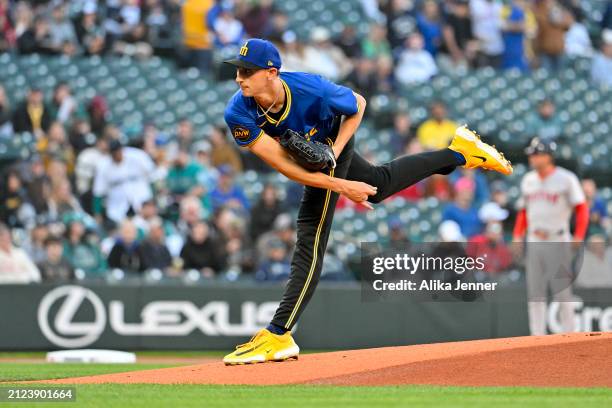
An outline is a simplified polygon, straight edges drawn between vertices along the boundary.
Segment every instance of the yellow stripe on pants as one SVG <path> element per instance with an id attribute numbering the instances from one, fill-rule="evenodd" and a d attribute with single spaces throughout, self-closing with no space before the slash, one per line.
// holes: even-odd
<path id="1" fill-rule="evenodd" d="M 325 219 L 331 195 L 331 190 L 327 190 L 322 215 L 316 232 L 313 253 L 313 258 L 307 279 L 294 308 L 285 326 L 288 329 L 291 325 L 307 291 L 311 281 L 315 269 L 318 256 L 318 246 L 320 235 Z M 329 174 L 332 178 L 334 174 L 334 169 L 331 169 Z M 327 140 L 330 145 L 334 145 L 332 140 L 328 138 Z"/>

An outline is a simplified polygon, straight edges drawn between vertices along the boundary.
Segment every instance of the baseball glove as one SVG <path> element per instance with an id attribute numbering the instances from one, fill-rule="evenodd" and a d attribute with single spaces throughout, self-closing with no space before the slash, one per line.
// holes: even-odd
<path id="1" fill-rule="evenodd" d="M 307 170 L 312 171 L 321 171 L 328 168 L 331 169 L 335 168 L 336 164 L 335 154 L 330 146 L 316 141 L 309 142 L 305 137 L 298 132 L 288 129 L 283 134 L 280 138 L 280 144 L 292 157 L 298 164 Z"/>

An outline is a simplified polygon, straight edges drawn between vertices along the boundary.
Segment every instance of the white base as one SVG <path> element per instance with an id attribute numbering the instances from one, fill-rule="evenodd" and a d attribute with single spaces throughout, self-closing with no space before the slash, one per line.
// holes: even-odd
<path id="1" fill-rule="evenodd" d="M 128 364 L 136 362 L 136 356 L 134 353 L 111 350 L 87 349 L 81 349 L 77 350 L 68 350 L 51 352 L 47 353 L 46 360 L 47 362 L 58 363 L 119 363 Z"/>

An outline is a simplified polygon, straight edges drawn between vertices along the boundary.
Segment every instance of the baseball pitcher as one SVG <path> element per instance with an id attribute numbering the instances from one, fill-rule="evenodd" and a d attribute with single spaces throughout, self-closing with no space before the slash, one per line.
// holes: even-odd
<path id="1" fill-rule="evenodd" d="M 346 87 L 337 85 L 317 75 L 295 72 L 280 72 L 281 60 L 278 51 L 272 43 L 259 39 L 250 39 L 241 47 L 238 57 L 226 62 L 237 67 L 236 83 L 241 87 L 230 100 L 225 111 L 225 119 L 237 144 L 247 148 L 272 167 L 290 179 L 306 186 L 297 218 L 297 241 L 291 264 L 291 274 L 282 300 L 270 325 L 260 331 L 248 342 L 239 346 L 224 358 L 225 364 L 240 364 L 284 360 L 298 357 L 299 348 L 291 336 L 291 331 L 313 294 L 321 273 L 322 263 L 330 232 L 335 205 L 340 194 L 371 209 L 371 203 L 377 203 L 397 192 L 433 174 L 448 174 L 458 166 L 495 170 L 507 175 L 512 173 L 511 164 L 494 148 L 482 142 L 476 134 L 464 127 L 459 127 L 449 148 L 410 156 L 404 156 L 382 165 L 372 165 L 355 151 L 353 135 L 361 123 L 366 105 L 365 98 Z"/>

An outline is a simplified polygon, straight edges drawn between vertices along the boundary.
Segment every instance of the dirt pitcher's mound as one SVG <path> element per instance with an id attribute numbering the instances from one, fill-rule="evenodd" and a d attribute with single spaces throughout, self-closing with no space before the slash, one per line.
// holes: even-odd
<path id="1" fill-rule="evenodd" d="M 50 383 L 127 383 L 192 384 L 250 384 L 255 385 L 288 384 L 380 385 L 419 384 L 478 386 L 537 386 L 612 387 L 612 333 L 576 333 L 571 334 L 535 337 L 523 337 L 370 349 L 304 355 L 297 361 L 239 366 L 224 366 L 221 361 L 189 366 L 46 381 Z"/>

